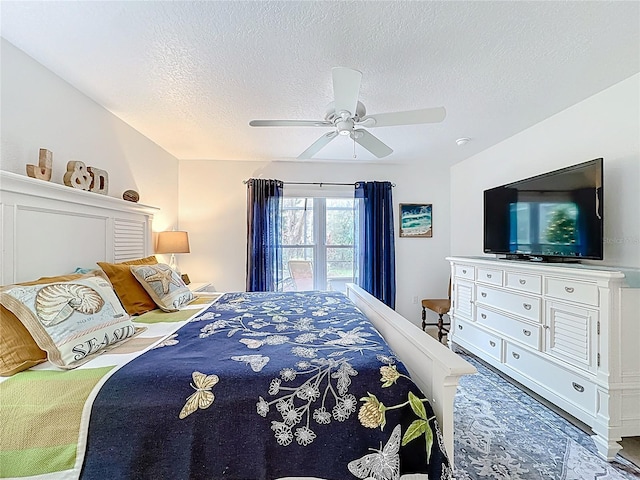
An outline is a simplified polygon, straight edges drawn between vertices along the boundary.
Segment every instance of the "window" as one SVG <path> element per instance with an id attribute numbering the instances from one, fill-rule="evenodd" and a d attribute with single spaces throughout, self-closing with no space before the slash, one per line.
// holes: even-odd
<path id="1" fill-rule="evenodd" d="M 354 269 L 354 198 L 329 198 L 285 197 L 283 201 L 282 216 L 282 224 L 283 240 L 282 244 L 284 291 L 315 289 L 344 291 L 346 283 L 353 281 Z"/>

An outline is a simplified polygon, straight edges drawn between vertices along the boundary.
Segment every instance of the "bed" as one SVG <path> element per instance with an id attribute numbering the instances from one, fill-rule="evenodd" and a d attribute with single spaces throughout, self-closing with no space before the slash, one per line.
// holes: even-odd
<path id="1" fill-rule="evenodd" d="M 1 380 L 0 389 L 4 400 L 0 410 L 14 419 L 40 416 L 40 433 L 28 430 L 26 422 L 11 420 L 3 425 L 0 468 L 3 477 L 68 478 L 377 478 L 450 478 L 453 464 L 453 401 L 459 377 L 476 371 L 471 365 L 355 285 L 348 285 L 347 296 L 333 292 L 283 293 L 227 293 L 219 297 L 203 295 L 169 314 L 155 310 L 133 318 L 131 337 L 74 369 L 61 370 L 48 361 Z M 151 222 L 156 209 L 0 171 L 2 286 L 71 271 L 76 267 L 145 257 L 151 253 Z M 21 430 L 32 436 L 31 448 L 19 448 L 16 437 Z M 27 402 L 31 411 L 20 417 L 8 407 Z M 86 232 L 89 241 L 77 244 L 77 231 Z M 74 405 L 75 414 L 61 411 L 64 406 Z M 56 423 L 73 424 L 65 430 Z M 34 402 L 20 401 L 35 396 Z"/>

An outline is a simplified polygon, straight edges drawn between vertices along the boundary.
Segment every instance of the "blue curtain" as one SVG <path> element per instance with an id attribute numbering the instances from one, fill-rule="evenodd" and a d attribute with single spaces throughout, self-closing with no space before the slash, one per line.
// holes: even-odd
<path id="1" fill-rule="evenodd" d="M 393 217 L 392 186 L 391 182 L 357 182 L 355 188 L 355 199 L 361 199 L 358 203 L 359 210 L 356 225 L 357 234 L 356 261 L 357 268 L 355 278 L 357 284 L 390 307 L 395 308 L 396 285 L 395 276 L 394 222 Z"/>
<path id="2" fill-rule="evenodd" d="M 282 181 L 266 179 L 252 179 L 247 181 L 247 253 L 246 276 L 246 291 L 276 291 L 281 287 L 282 273 L 282 253 L 281 214 L 283 185 Z"/>

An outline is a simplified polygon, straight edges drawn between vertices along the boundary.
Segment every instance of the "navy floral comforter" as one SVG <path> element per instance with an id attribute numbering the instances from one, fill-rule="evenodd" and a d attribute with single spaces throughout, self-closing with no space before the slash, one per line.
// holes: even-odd
<path id="1" fill-rule="evenodd" d="M 282 293 L 228 293 L 161 344 L 121 368 L 104 384 L 93 405 L 82 479 L 277 479 L 285 477 L 313 477 L 330 480 L 361 479 L 391 480 L 408 473 L 426 473 L 431 480 L 451 478 L 451 470 L 431 408 L 404 368 L 372 325 L 343 294 L 330 292 L 290 292 Z"/>

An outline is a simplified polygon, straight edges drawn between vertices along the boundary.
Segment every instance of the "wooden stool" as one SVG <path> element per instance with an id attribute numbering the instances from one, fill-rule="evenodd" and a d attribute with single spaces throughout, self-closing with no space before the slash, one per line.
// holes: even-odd
<path id="1" fill-rule="evenodd" d="M 449 312 L 451 305 L 451 282 L 450 280 L 448 291 L 449 298 L 443 299 L 422 299 L 422 328 L 424 331 L 427 325 L 436 326 L 438 327 L 438 339 L 441 343 L 443 336 L 449 333 L 449 329 L 444 327 L 450 327 L 450 321 L 445 323 L 442 316 Z M 435 323 L 426 323 L 426 310 L 428 309 L 439 315 L 439 320 Z"/>

